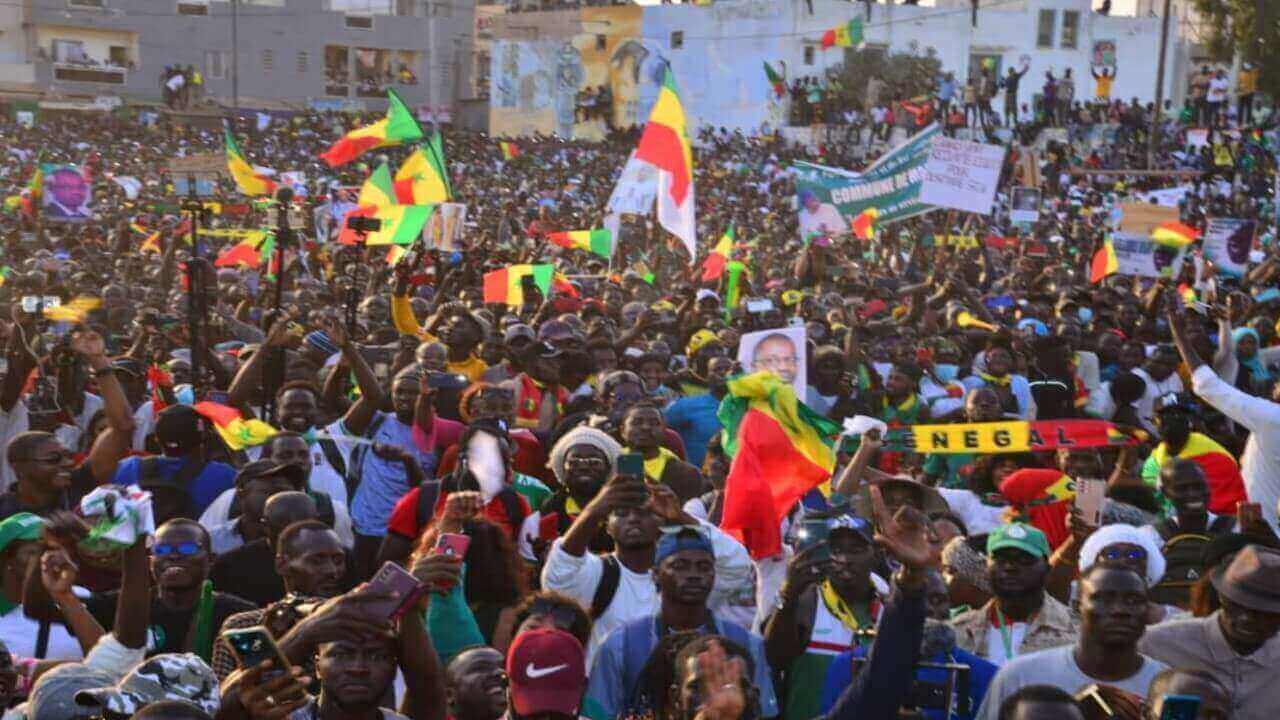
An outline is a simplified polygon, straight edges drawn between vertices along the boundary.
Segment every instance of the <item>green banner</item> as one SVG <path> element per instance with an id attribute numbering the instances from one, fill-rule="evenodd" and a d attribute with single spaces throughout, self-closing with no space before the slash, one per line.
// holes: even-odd
<path id="1" fill-rule="evenodd" d="M 864 172 L 858 173 L 799 161 L 792 165 L 797 184 L 799 223 L 802 238 L 814 234 L 843 235 L 855 218 L 867 209 L 874 208 L 878 213 L 876 222 L 880 224 L 905 219 L 934 208 L 920 201 L 920 192 L 932 139 L 940 134 L 940 127 L 933 123 L 882 157 Z"/>

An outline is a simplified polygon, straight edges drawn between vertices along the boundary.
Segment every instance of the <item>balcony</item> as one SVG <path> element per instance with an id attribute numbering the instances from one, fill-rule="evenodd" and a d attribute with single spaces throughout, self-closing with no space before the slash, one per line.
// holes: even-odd
<path id="1" fill-rule="evenodd" d="M 62 82 L 82 82 L 115 85 L 123 85 L 127 83 L 127 68 L 110 65 L 101 65 L 61 62 L 54 62 L 52 66 L 54 80 Z"/>

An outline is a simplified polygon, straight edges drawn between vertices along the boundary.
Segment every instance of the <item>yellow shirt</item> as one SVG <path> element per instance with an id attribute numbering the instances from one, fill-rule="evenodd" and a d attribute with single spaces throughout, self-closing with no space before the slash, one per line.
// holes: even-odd
<path id="1" fill-rule="evenodd" d="M 1098 76 L 1096 79 L 1096 99 L 1110 100 L 1113 82 L 1113 78 L 1109 76 Z"/>
<path id="2" fill-rule="evenodd" d="M 466 360 L 459 362 L 447 361 L 446 366 L 449 372 L 465 375 L 472 383 L 480 382 L 484 373 L 488 368 L 487 364 L 477 356 L 473 355 Z"/>
<path id="3" fill-rule="evenodd" d="M 1237 95 L 1244 95 L 1254 93 L 1256 89 L 1258 76 L 1258 70 L 1240 70 L 1237 75 Z"/>
<path id="4" fill-rule="evenodd" d="M 437 342 L 437 337 L 427 332 L 419 325 L 413 312 L 409 298 L 405 296 L 393 296 L 391 302 L 391 311 L 393 323 L 396 328 L 401 334 L 414 336 L 425 342 Z M 481 381 L 483 374 L 488 368 L 487 364 L 477 356 L 473 355 L 466 360 L 458 362 L 449 361 L 445 364 L 449 372 L 465 375 L 473 383 Z"/>

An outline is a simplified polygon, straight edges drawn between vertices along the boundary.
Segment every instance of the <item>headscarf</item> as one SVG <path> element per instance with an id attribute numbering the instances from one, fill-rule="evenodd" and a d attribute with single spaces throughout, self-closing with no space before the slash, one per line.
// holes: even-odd
<path id="1" fill-rule="evenodd" d="M 1247 359 L 1240 357 L 1237 350 L 1236 358 L 1241 365 L 1248 369 L 1254 381 L 1268 381 L 1272 379 L 1271 374 L 1264 364 L 1260 360 L 1257 352 L 1251 357 Z M 1242 339 L 1246 337 L 1252 337 L 1257 347 L 1261 350 L 1261 341 L 1258 332 L 1250 327 L 1240 327 L 1232 331 L 1232 338 L 1233 346 L 1237 347 Z"/>
<path id="2" fill-rule="evenodd" d="M 1144 532 L 1132 525 L 1116 523 L 1102 526 L 1092 533 L 1082 546 L 1079 556 L 1079 569 L 1082 574 L 1094 564 L 1101 551 L 1109 546 L 1117 544 L 1130 544 L 1143 548 L 1146 553 L 1146 566 L 1145 579 L 1149 589 L 1163 578 L 1166 567 L 1166 561 L 1159 546 L 1155 542 L 1152 535 Z"/>

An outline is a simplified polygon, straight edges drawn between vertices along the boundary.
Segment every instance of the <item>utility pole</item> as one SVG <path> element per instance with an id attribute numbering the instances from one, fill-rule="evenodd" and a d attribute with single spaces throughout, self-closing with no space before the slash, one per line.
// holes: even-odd
<path id="1" fill-rule="evenodd" d="M 239 95 L 238 80 L 238 10 L 239 0 L 230 0 L 232 25 L 231 26 L 232 51 L 231 66 L 232 100 L 233 110 L 238 110 L 238 99 Z"/>
<path id="2" fill-rule="evenodd" d="M 1164 85 L 1167 49 L 1171 10 L 1171 0 L 1164 0 L 1161 28 L 1160 48 L 1158 60 L 1153 127 L 1148 137 L 1147 169 L 1154 169 L 1156 146 L 1162 122 L 1162 109 L 1164 97 Z"/>

